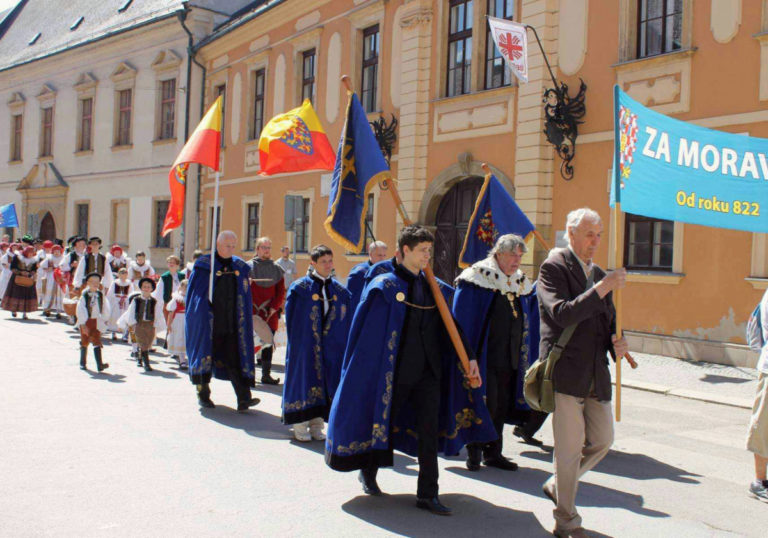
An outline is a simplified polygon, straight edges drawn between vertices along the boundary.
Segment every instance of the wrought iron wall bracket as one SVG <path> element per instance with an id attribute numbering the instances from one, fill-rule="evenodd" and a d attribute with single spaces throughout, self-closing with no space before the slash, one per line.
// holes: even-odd
<path id="1" fill-rule="evenodd" d="M 556 80 L 536 30 L 533 26 L 525 25 L 532 30 L 536 39 L 553 83 L 554 87 L 545 89 L 543 96 L 543 100 L 545 116 L 545 127 L 544 132 L 548 142 L 552 144 L 562 161 L 560 169 L 561 176 L 566 180 L 573 179 L 574 171 L 571 162 L 575 155 L 579 124 L 584 123 L 580 120 L 586 115 L 585 97 L 587 86 L 580 78 L 580 86 L 576 96 L 570 97 L 567 84 Z"/>

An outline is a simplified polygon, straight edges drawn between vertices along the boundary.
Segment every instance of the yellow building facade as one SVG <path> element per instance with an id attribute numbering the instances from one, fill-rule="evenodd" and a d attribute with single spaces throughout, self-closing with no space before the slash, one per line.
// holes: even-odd
<path id="1" fill-rule="evenodd" d="M 307 268 L 309 247 L 323 242 L 333 247 L 337 272 L 343 279 L 353 265 L 365 259 L 334 244 L 324 230 L 331 173 L 312 172 L 259 177 L 258 133 L 269 118 L 299 105 L 304 97 L 310 97 L 334 147 L 343 127 L 346 92 L 339 78 L 348 73 L 372 120 L 397 121 L 391 168 L 410 217 L 436 231 L 435 272 L 452 280 L 465 229 L 483 178 L 481 163 L 487 164 L 546 239 L 554 245 L 563 232 L 568 211 L 586 204 L 599 212 L 605 221 L 604 242 L 597 263 L 612 268 L 614 234 L 608 200 L 613 137 L 612 88 L 616 83 L 637 100 L 665 114 L 711 128 L 768 139 L 768 1 L 699 2 L 675 0 L 639 4 L 638 0 L 269 0 L 217 29 L 197 47 L 197 59 L 205 68 L 205 102 L 226 96 L 219 206 L 222 228 L 237 231 L 242 256 L 252 257 L 255 237 L 269 235 L 275 248 L 287 243 L 296 251 L 300 274 Z M 755 357 L 743 346 L 744 323 L 768 284 L 768 255 L 765 235 L 623 216 L 618 231 L 624 241 L 623 261 L 631 270 L 624 298 L 624 320 L 633 350 L 743 365 L 754 364 Z M 529 82 L 519 85 L 504 68 L 489 38 L 486 15 L 512 19 L 535 27 L 556 79 L 567 84 L 573 97 L 584 80 L 586 111 L 576 137 L 573 178 L 564 179 L 561 160 L 545 136 L 546 116 L 541 97 L 553 84 L 534 36 L 529 29 Z M 399 222 L 389 193 L 375 188 L 368 220 L 374 236 L 393 246 Z M 213 175 L 203 172 L 197 231 L 201 248 L 210 247 L 214 192 Z M 285 195 L 301 196 L 297 231 L 285 231 Z M 524 265 L 532 276 L 547 252 L 534 243 Z"/>

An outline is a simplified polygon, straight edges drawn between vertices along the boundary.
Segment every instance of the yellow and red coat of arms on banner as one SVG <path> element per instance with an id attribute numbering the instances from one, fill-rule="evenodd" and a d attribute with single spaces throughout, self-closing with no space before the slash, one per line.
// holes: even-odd
<path id="1" fill-rule="evenodd" d="M 484 213 L 484 215 L 480 218 L 476 232 L 478 239 L 490 247 L 493 247 L 499 234 L 493 221 L 491 209 Z"/>

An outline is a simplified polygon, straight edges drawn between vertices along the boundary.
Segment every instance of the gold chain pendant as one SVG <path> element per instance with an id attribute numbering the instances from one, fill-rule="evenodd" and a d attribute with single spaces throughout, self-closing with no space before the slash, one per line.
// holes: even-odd
<path id="1" fill-rule="evenodd" d="M 518 313 L 515 306 L 515 300 L 516 294 L 512 292 L 508 292 L 507 291 L 506 296 L 510 304 L 514 318 L 518 318 Z"/>

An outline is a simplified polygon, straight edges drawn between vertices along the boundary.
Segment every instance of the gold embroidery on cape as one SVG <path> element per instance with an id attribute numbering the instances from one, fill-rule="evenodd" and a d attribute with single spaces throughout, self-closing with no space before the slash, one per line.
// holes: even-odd
<path id="1" fill-rule="evenodd" d="M 285 411 L 297 411 L 314 405 L 324 398 L 324 392 L 322 387 L 314 386 L 309 389 L 307 400 L 297 400 L 297 401 L 285 404 Z"/>

